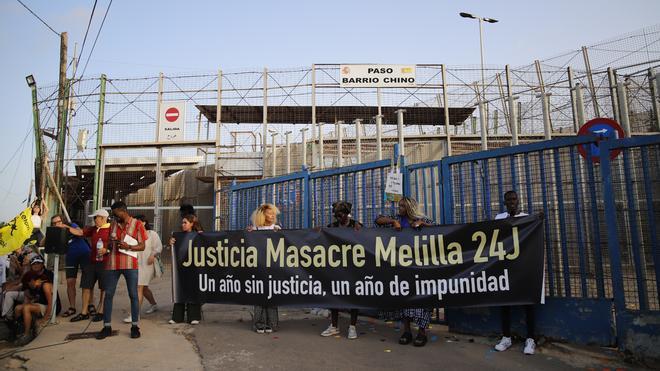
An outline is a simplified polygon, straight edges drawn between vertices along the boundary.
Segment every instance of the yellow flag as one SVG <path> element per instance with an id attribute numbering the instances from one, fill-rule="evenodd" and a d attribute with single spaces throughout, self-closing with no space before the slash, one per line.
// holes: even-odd
<path id="1" fill-rule="evenodd" d="M 22 247 L 25 240 L 31 236 L 33 229 L 33 224 L 31 218 L 31 208 L 27 208 L 8 223 L 8 224 L 0 228 L 0 256 L 8 254 Z"/>

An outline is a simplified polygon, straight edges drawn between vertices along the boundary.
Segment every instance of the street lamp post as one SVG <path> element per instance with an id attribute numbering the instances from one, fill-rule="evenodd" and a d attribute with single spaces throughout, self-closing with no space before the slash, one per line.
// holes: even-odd
<path id="1" fill-rule="evenodd" d="M 462 12 L 458 14 L 464 18 L 476 19 L 479 21 L 480 43 L 480 54 L 481 66 L 482 88 L 485 95 L 485 85 L 484 64 L 484 56 L 483 35 L 483 31 L 482 22 L 495 23 L 499 22 L 498 20 L 491 18 L 482 17 L 469 13 Z"/>
<path id="2" fill-rule="evenodd" d="M 469 13 L 462 12 L 458 14 L 464 18 L 476 19 L 479 21 L 480 51 L 482 91 L 480 95 L 477 87 L 477 95 L 482 97 L 478 101 L 481 126 L 482 149 L 487 150 L 487 124 L 485 114 L 484 104 L 486 99 L 485 94 L 485 82 L 484 59 L 483 32 L 483 28 L 482 24 L 484 21 L 490 23 L 497 23 L 498 20 L 491 18 L 482 17 Z"/>

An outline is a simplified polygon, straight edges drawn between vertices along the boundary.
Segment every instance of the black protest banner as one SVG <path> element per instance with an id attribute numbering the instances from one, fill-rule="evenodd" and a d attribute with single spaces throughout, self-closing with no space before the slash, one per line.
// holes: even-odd
<path id="1" fill-rule="evenodd" d="M 321 230 L 245 231 L 175 234 L 177 242 L 173 252 L 173 274 L 174 298 L 176 302 L 222 303 L 347 308 L 380 308 L 478 306 L 531 304 L 540 302 L 543 280 L 543 252 L 544 240 L 541 216 L 524 217 L 459 225 L 447 225 L 414 229 L 363 228 L 358 231 L 346 228 L 325 228 Z"/>

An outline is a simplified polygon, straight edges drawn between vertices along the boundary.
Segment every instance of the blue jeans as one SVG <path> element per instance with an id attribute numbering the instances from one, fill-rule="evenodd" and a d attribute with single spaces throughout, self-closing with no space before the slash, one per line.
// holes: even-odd
<path id="1" fill-rule="evenodd" d="M 120 275 L 124 275 L 126 282 L 131 305 L 131 311 L 132 325 L 137 325 L 139 317 L 139 307 L 137 290 L 138 276 L 138 269 L 123 269 L 121 270 L 105 270 L 103 276 L 105 288 L 104 309 L 103 317 L 104 322 L 104 326 L 111 326 L 112 310 L 113 299 Z"/>

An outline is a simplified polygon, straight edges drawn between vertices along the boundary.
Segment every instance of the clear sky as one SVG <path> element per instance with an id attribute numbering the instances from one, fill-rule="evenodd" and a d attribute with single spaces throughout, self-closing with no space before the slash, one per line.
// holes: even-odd
<path id="1" fill-rule="evenodd" d="M 378 1 L 338 0 L 330 2 L 280 0 L 276 1 L 136 1 L 114 0 L 85 75 L 96 76 L 104 73 L 111 77 L 155 76 L 158 72 L 176 73 L 226 70 L 297 67 L 320 63 L 445 63 L 451 65 L 479 65 L 479 35 L 476 21 L 458 17 L 461 11 L 498 19 L 499 23 L 485 25 L 485 58 L 488 65 L 522 65 L 660 22 L 660 0 L 565 0 L 543 1 L 517 0 L 434 0 Z M 32 73 L 41 86 L 57 82 L 59 55 L 59 38 L 15 0 L 1 0 L 0 5 L 0 101 L 2 133 L 0 139 L 0 220 L 7 220 L 19 212 L 33 176 L 33 155 L 31 99 L 24 77 Z M 56 30 L 69 32 L 69 55 L 73 54 L 74 43 L 81 45 L 94 0 L 21 0 Z M 85 50 L 84 62 L 110 0 L 99 0 Z"/>

